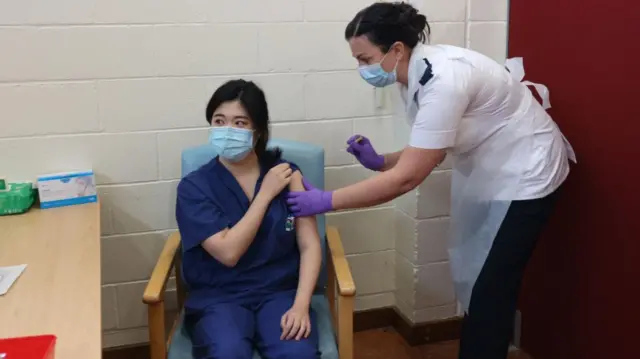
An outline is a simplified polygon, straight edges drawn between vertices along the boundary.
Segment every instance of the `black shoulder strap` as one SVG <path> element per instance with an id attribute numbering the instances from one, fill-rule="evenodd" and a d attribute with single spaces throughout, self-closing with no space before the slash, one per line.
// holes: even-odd
<path id="1" fill-rule="evenodd" d="M 424 60 L 427 66 L 424 73 L 419 81 L 420 85 L 424 86 L 429 80 L 433 78 L 433 74 L 432 65 L 426 58 L 422 59 Z"/>

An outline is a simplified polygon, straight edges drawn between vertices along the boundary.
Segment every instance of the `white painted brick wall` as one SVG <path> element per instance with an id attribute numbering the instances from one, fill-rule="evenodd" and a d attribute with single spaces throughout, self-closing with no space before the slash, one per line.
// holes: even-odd
<path id="1" fill-rule="evenodd" d="M 102 204 L 103 327 L 105 347 L 146 341 L 146 311 L 140 300 L 144 284 L 168 234 L 177 227 L 174 219 L 175 187 L 180 175 L 180 153 L 183 148 L 203 143 L 207 137 L 204 107 L 211 93 L 223 82 L 236 76 L 254 80 L 266 90 L 273 122 L 273 136 L 321 144 L 326 150 L 327 188 L 336 188 L 371 176 L 345 150 L 345 140 L 355 132 L 367 134 L 381 151 L 393 151 L 402 145 L 407 131 L 394 117 L 389 91 L 374 90 L 359 78 L 342 33 L 347 20 L 372 0 L 163 0 L 56 0 L 0 0 L 0 154 L 0 173 L 14 180 L 30 180 L 39 174 L 92 167 L 96 172 Z M 377 208 L 329 215 L 328 222 L 340 227 L 358 289 L 357 308 L 364 309 L 397 304 L 410 319 L 417 321 L 447 317 L 455 313 L 446 258 L 446 241 L 448 171 L 436 173 L 413 194 Z M 506 0 L 428 0 L 422 6 L 432 24 L 433 42 L 472 46 L 497 58 L 504 57 L 506 30 Z"/>

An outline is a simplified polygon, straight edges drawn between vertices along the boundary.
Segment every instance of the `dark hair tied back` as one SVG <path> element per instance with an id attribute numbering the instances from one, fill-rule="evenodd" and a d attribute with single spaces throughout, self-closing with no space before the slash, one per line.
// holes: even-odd
<path id="1" fill-rule="evenodd" d="M 401 42 L 413 49 L 418 43 L 425 43 L 429 37 L 430 33 L 430 27 L 425 16 L 419 13 L 417 9 L 410 4 L 403 2 L 387 3 L 389 2 L 376 2 L 357 13 L 345 29 L 345 39 L 350 40 L 351 38 L 364 35 L 374 44 L 380 47 L 383 52 L 387 52 L 394 43 Z"/>
<path id="2" fill-rule="evenodd" d="M 402 2 L 399 6 L 401 10 L 400 22 L 404 22 L 414 29 L 419 38 L 419 41 L 424 43 L 426 40 L 427 34 L 425 33 L 425 29 L 428 25 L 426 16 L 419 13 L 417 9 L 410 5 Z"/>

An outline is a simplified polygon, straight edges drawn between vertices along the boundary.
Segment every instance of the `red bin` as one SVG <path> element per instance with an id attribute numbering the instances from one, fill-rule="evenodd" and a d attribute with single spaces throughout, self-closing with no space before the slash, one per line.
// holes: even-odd
<path id="1" fill-rule="evenodd" d="M 53 335 L 42 335 L 40 336 L 22 337 L 16 338 L 0 339 L 0 359 L 55 359 L 55 349 L 56 337 Z"/>

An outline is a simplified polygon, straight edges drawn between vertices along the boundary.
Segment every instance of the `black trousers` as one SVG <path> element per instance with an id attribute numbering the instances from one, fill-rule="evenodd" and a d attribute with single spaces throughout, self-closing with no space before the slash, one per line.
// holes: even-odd
<path id="1" fill-rule="evenodd" d="M 459 359 L 507 359 L 509 344 L 512 337 L 514 320 L 520 288 L 525 269 L 543 229 L 549 218 L 556 202 L 558 190 L 546 197 L 532 200 L 513 201 L 500 227 L 485 263 L 473 288 L 468 313 L 464 316 L 460 346 Z"/>

